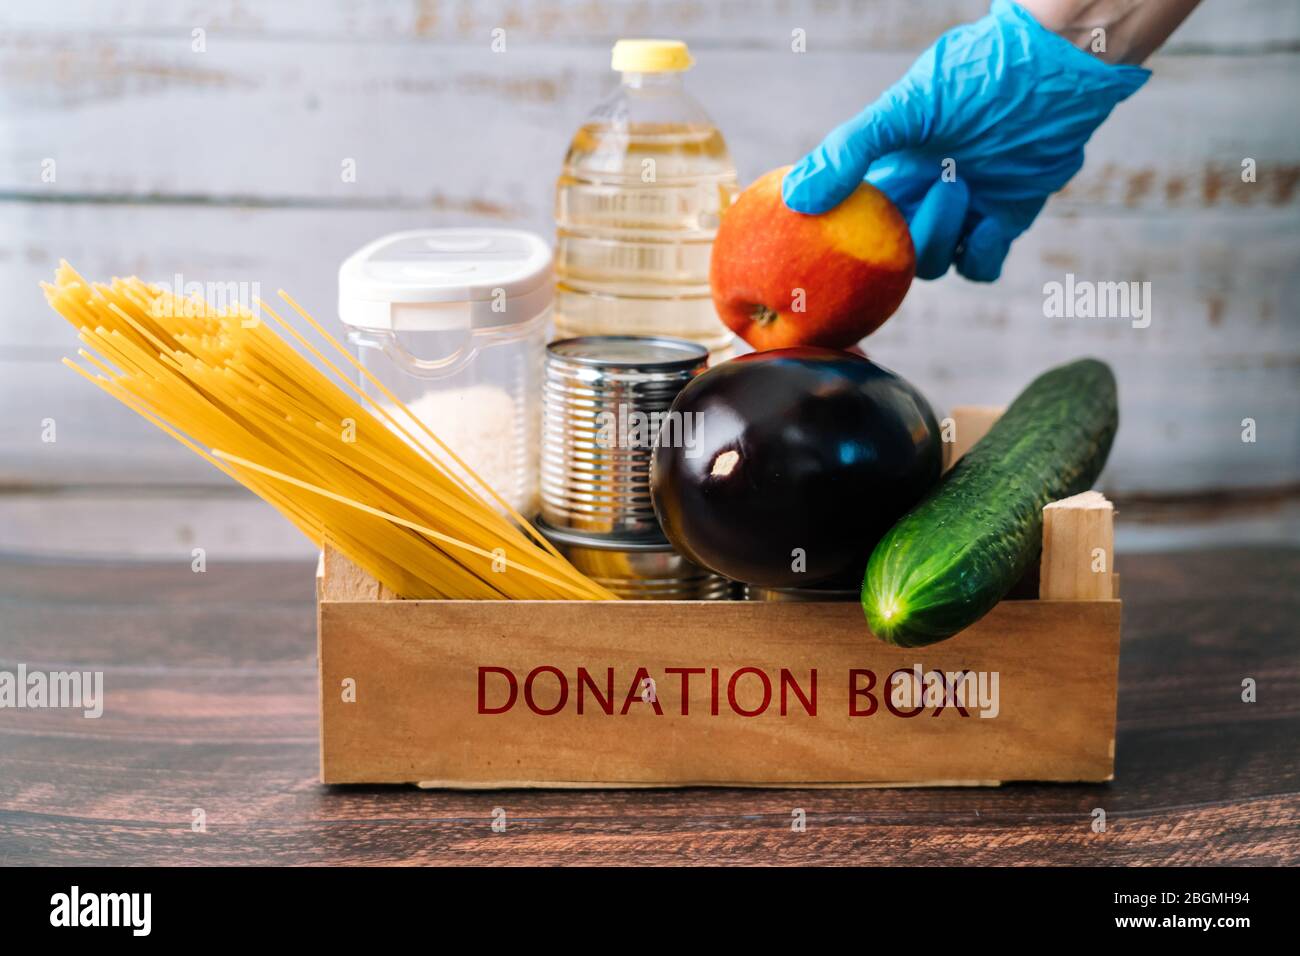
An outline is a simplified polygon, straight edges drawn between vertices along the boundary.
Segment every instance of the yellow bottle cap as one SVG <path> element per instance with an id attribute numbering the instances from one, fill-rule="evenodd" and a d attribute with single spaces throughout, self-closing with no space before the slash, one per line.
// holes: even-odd
<path id="1" fill-rule="evenodd" d="M 649 73 L 683 71 L 690 68 L 694 64 L 685 42 L 672 40 L 635 39 L 619 39 L 613 47 L 611 67 L 617 72 Z"/>

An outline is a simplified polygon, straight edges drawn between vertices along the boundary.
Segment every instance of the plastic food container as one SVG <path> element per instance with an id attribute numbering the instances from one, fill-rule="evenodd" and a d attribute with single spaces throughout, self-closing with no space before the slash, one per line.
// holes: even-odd
<path id="1" fill-rule="evenodd" d="M 516 510 L 527 515 L 536 512 L 542 359 L 549 332 L 553 286 L 550 249 L 542 239 L 528 232 L 502 229 L 459 228 L 404 232 L 385 236 L 360 249 L 342 264 L 339 274 L 339 313 L 363 366 Z M 395 410 L 389 398 L 363 377 L 361 386 L 414 434 L 424 437 L 416 425 Z"/>

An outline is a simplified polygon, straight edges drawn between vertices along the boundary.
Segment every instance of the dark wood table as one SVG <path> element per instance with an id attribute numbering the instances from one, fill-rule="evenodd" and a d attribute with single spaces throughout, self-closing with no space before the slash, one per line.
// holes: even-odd
<path id="1" fill-rule="evenodd" d="M 812 864 L 1295 864 L 1300 855 L 1300 549 L 1261 548 L 1121 557 L 1125 604 L 1116 782 L 1105 786 L 1011 785 L 995 789 L 430 792 L 401 787 L 330 788 L 317 784 L 313 568 L 303 564 L 240 564 L 191 573 L 189 565 L 44 565 L 0 560 L 0 669 L 104 670 L 108 710 L 96 721 L 67 710 L 0 709 L 0 864 L 455 864 Z M 1242 680 L 1257 683 L 1258 702 L 1242 702 Z M 806 811 L 807 831 L 791 832 L 793 809 Z M 1092 832 L 1093 810 L 1108 814 L 1105 833 Z M 492 832 L 492 813 L 506 810 L 506 832 Z M 196 809 L 203 812 L 205 831 L 192 828 Z"/>

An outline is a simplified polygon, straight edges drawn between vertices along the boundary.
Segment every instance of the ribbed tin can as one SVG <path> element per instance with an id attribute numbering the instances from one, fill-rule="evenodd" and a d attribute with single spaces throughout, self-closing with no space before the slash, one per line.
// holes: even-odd
<path id="1" fill-rule="evenodd" d="M 632 539 L 663 538 L 650 497 L 650 467 L 655 436 L 678 392 L 707 365 L 708 352 L 704 346 L 684 340 L 660 337 L 618 336 L 585 336 L 552 342 L 547 348 L 543 390 L 543 424 L 540 485 L 542 519 L 552 527 Z"/>
<path id="2" fill-rule="evenodd" d="M 621 538 L 551 527 L 539 520 L 536 526 L 576 568 L 624 600 L 724 600 L 733 597 L 732 582 L 694 564 L 676 552 L 666 541 Z"/>

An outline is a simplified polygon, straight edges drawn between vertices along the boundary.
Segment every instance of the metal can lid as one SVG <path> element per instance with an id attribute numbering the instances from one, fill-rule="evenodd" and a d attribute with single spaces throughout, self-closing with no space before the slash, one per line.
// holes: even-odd
<path id="1" fill-rule="evenodd" d="M 587 335 L 551 342 L 547 347 L 549 359 L 590 367 L 613 368 L 651 373 L 694 370 L 707 361 L 708 348 L 698 343 L 678 338 L 623 335 Z"/>

